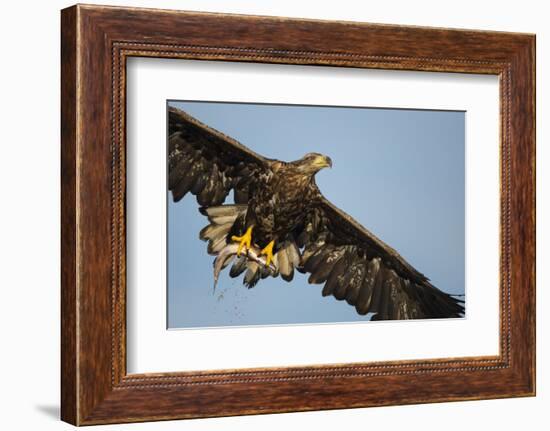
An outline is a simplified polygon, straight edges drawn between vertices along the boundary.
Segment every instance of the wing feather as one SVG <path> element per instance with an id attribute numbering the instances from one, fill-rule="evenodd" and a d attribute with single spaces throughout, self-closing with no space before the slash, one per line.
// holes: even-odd
<path id="1" fill-rule="evenodd" d="M 183 111 L 173 107 L 169 107 L 169 143 L 168 168 L 169 172 L 168 185 L 173 197 L 174 201 L 178 201 L 190 192 L 197 197 L 198 203 L 202 206 L 212 206 L 222 204 L 231 190 L 235 191 L 235 203 L 247 203 L 251 186 L 260 173 L 269 167 L 269 161 L 238 142 L 234 139 L 206 125 Z"/>
<path id="2" fill-rule="evenodd" d="M 310 273 L 309 283 L 325 283 L 322 292 L 323 296 L 333 295 L 338 300 L 345 300 L 356 308 L 357 312 L 362 315 L 373 313 L 372 320 L 460 317 L 464 315 L 464 301 L 446 293 L 433 286 L 427 278 L 413 267 L 395 250 L 379 239 L 350 216 L 332 204 L 319 193 L 317 202 L 302 230 L 295 233 L 298 243 L 304 247 L 300 271 Z"/>

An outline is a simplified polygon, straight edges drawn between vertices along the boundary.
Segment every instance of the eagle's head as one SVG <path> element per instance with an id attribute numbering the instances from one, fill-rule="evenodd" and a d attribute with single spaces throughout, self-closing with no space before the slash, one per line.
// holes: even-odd
<path id="1" fill-rule="evenodd" d="M 297 166 L 299 170 L 305 174 L 311 175 L 315 174 L 322 169 L 326 167 L 332 167 L 332 160 L 328 156 L 318 153 L 308 153 L 298 160 L 293 163 Z"/>

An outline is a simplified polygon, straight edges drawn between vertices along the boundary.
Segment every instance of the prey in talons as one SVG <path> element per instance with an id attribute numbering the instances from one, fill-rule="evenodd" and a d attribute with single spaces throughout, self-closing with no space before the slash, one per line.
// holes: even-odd
<path id="1" fill-rule="evenodd" d="M 214 261 L 214 289 L 216 287 L 221 271 L 235 260 L 236 255 L 246 266 L 247 260 L 262 267 L 264 271 L 267 271 L 268 275 L 275 276 L 279 273 L 274 262 L 272 262 L 270 258 L 263 255 L 261 250 L 254 246 L 247 246 L 245 252 L 242 256 L 241 243 L 229 243 L 219 251 Z"/>
<path id="2" fill-rule="evenodd" d="M 231 237 L 232 241 L 235 241 L 239 243 L 237 250 L 237 256 L 240 256 L 243 249 L 248 250 L 250 249 L 252 240 L 252 234 L 253 226 L 249 226 L 245 233 L 241 236 L 236 236 L 234 235 Z M 265 266 L 269 266 L 273 259 L 273 248 L 276 241 L 272 240 L 260 251 L 260 255 L 266 255 Z"/>

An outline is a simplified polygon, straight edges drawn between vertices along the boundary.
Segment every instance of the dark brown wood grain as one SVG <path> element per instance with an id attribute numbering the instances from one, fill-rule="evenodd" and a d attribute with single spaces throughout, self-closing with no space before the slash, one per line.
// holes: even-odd
<path id="1" fill-rule="evenodd" d="M 369 24 L 91 6 L 75 6 L 62 11 L 62 328 L 62 419 L 76 425 L 309 410 L 535 395 L 535 118 L 535 39 L 534 35 Z M 126 289 L 125 254 L 125 142 L 126 58 L 136 56 L 350 67 L 494 74 L 500 76 L 501 134 L 501 210 L 500 355 L 493 357 L 440 358 L 431 360 L 257 369 L 127 375 L 126 371 L 125 326 Z"/>
<path id="2" fill-rule="evenodd" d="M 61 253 L 62 257 L 61 276 L 61 312 L 62 316 L 61 339 L 61 417 L 72 423 L 77 423 L 77 408 L 76 377 L 77 373 L 76 352 L 77 341 L 76 320 L 76 310 L 77 306 L 76 295 L 76 8 L 67 9 L 62 15 L 61 36 L 61 173 Z"/>

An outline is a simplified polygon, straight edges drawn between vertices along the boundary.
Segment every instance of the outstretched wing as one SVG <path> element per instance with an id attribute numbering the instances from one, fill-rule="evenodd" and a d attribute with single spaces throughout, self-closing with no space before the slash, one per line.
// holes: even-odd
<path id="1" fill-rule="evenodd" d="M 174 201 L 179 201 L 189 192 L 195 195 L 199 204 L 203 206 L 221 205 L 232 188 L 235 192 L 235 203 L 239 204 L 248 202 L 249 191 L 259 173 L 268 168 L 268 160 L 257 154 L 237 141 L 206 125 L 184 112 L 169 106 L 169 142 L 168 167 L 169 171 L 168 180 Z"/>
<path id="2" fill-rule="evenodd" d="M 371 320 L 463 317 L 464 311 L 463 301 L 443 292 L 432 285 L 426 277 L 411 266 L 393 249 L 375 236 L 351 217 L 319 194 L 319 202 L 311 212 L 305 225 L 297 238 L 299 247 L 304 247 L 300 271 L 310 273 L 309 282 L 315 284 L 324 283 L 323 296 L 333 295 L 338 300 L 346 300 L 349 304 L 354 306 L 359 314 L 375 313 Z"/>

